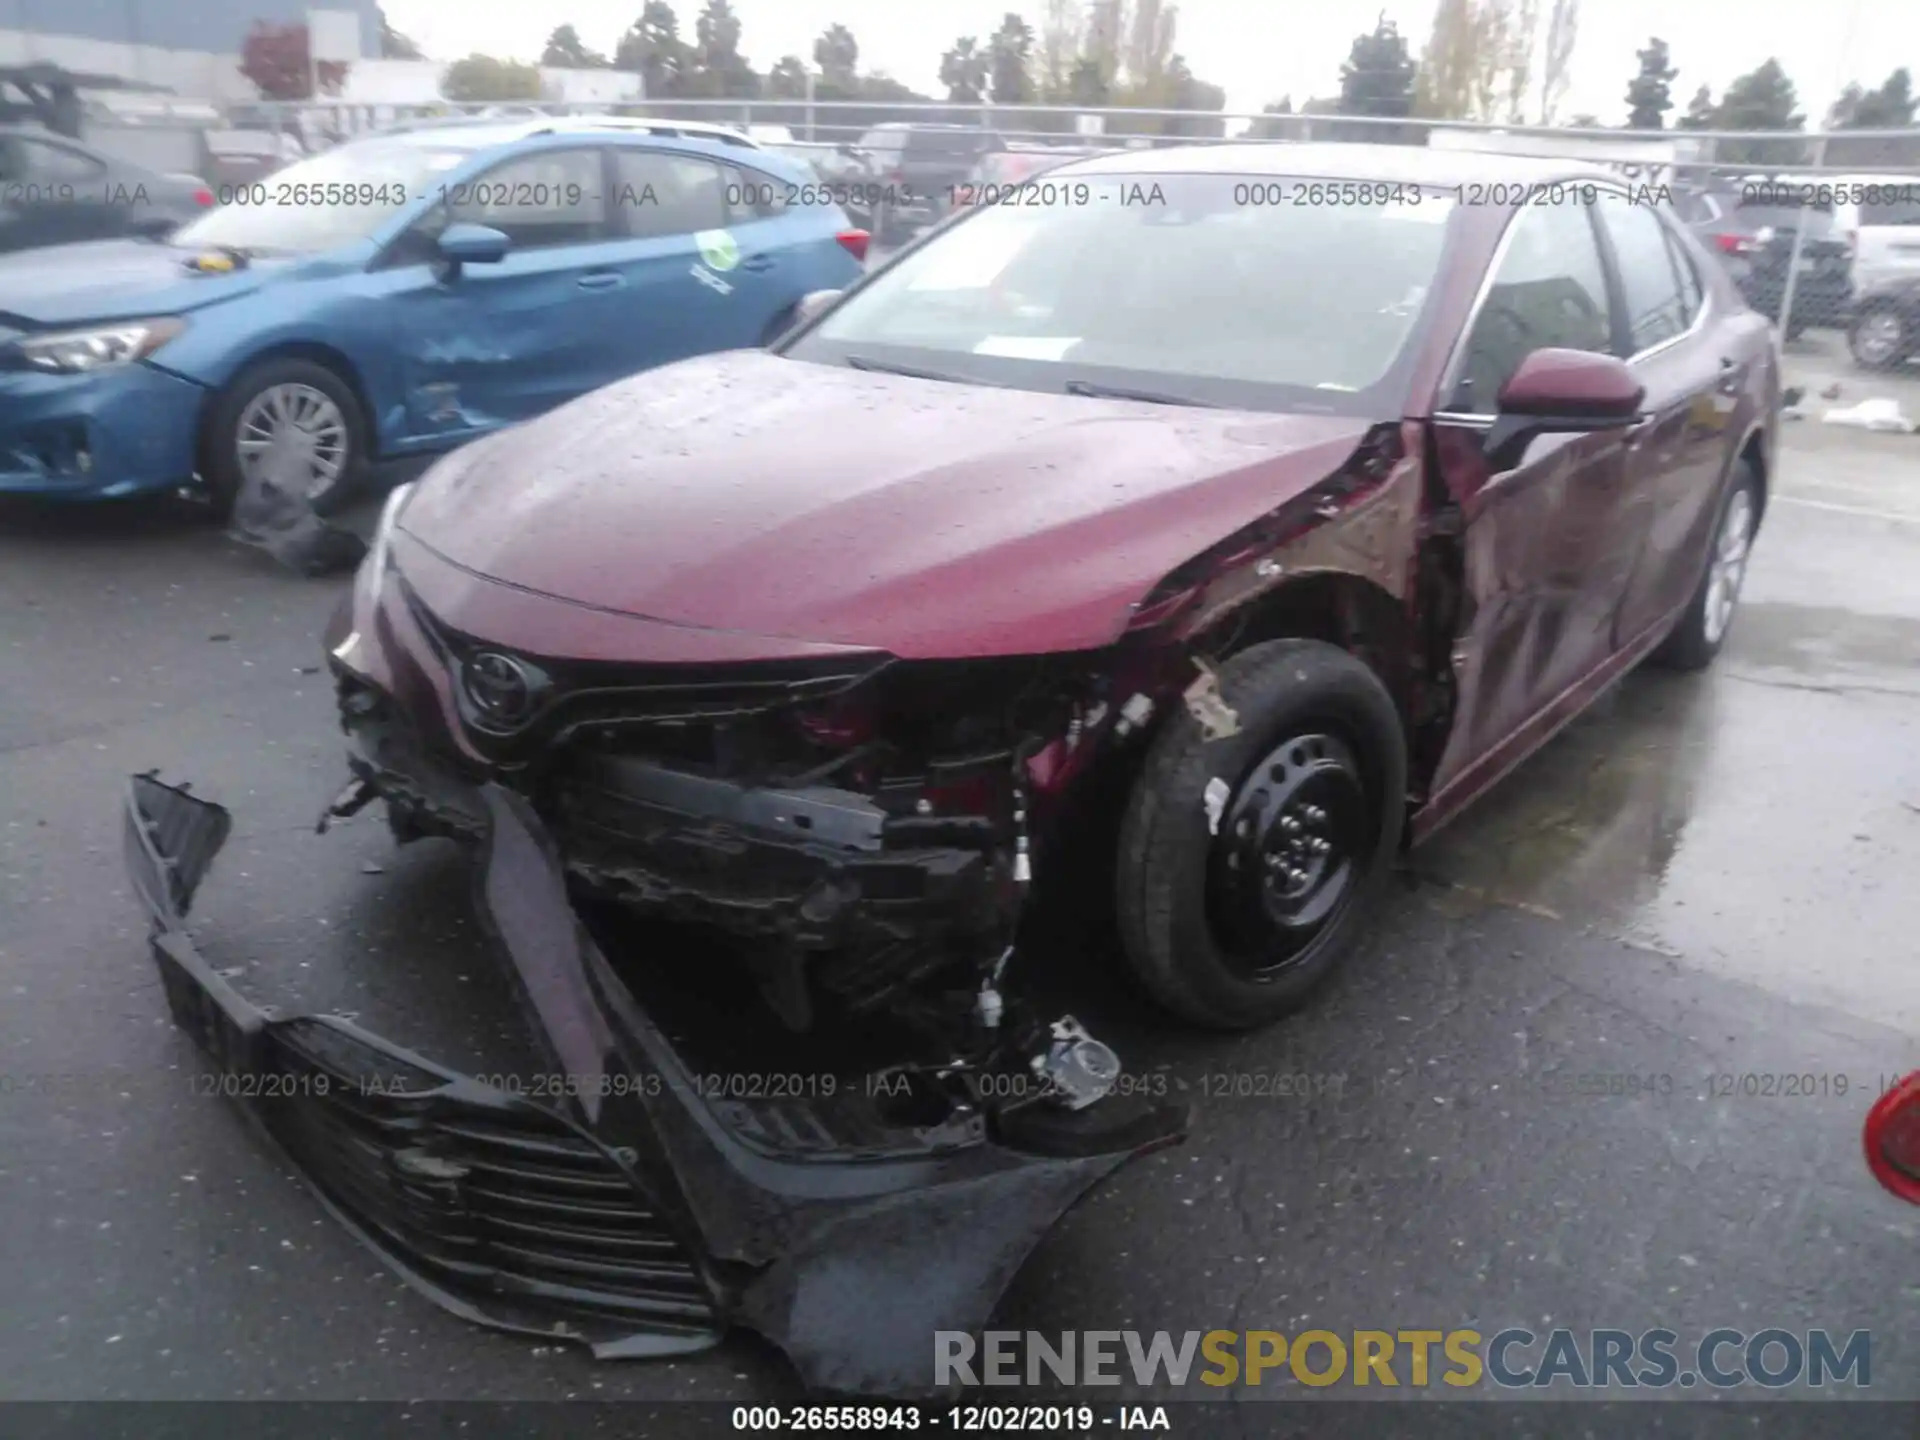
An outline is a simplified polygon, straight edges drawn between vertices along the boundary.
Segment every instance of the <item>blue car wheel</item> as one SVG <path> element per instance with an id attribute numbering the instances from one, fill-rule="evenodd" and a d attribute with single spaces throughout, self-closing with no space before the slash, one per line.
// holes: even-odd
<path id="1" fill-rule="evenodd" d="M 367 454 L 366 428 L 357 398 L 344 380 L 328 367 L 303 358 L 264 361 L 245 370 L 224 389 L 209 411 L 203 442 L 202 474 L 218 508 L 228 512 L 247 486 L 266 486 L 324 513 L 351 494 Z"/>

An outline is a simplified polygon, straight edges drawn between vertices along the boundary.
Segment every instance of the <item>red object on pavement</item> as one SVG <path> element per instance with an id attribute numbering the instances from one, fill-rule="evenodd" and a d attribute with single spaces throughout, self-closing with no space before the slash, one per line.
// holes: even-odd
<path id="1" fill-rule="evenodd" d="M 1881 1184 L 1898 1197 L 1920 1205 L 1920 1071 L 1915 1071 L 1888 1090 L 1870 1110 L 1864 1129 L 1864 1143 L 1868 1165 Z"/>

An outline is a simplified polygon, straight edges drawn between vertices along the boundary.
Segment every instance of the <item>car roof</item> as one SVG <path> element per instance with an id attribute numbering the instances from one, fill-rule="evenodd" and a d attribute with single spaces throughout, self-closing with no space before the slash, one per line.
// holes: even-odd
<path id="1" fill-rule="evenodd" d="M 793 166 L 799 162 L 759 145 L 742 146 L 716 133 L 682 132 L 672 127 L 651 130 L 637 127 L 527 126 L 513 123 L 427 125 L 384 130 L 358 137 L 352 142 L 409 145 L 422 150 L 450 150 L 474 154 L 535 141 L 538 148 L 562 148 L 561 141 L 592 136 L 597 143 L 617 145 L 662 142 L 666 148 L 679 149 L 715 158 L 749 159 L 754 165 Z M 538 142 L 554 142 L 543 147 Z"/>
<path id="2" fill-rule="evenodd" d="M 641 117 L 605 115 L 568 115 L 527 122 L 524 128 L 527 134 L 556 133 L 601 130 L 637 133 L 668 137 L 711 140 L 748 149 L 761 149 L 761 143 L 737 128 L 707 122 Z"/>
<path id="3" fill-rule="evenodd" d="M 601 115 L 574 115 L 527 118 L 497 117 L 445 117 L 401 123 L 372 133 L 377 137 L 415 138 L 466 148 L 485 148 L 546 134 L 619 133 L 715 141 L 739 148 L 757 150 L 764 147 L 735 128 L 704 122 Z"/>
<path id="4" fill-rule="evenodd" d="M 1445 186 L 1504 181 L 1619 180 L 1619 175 L 1598 165 L 1565 159 L 1382 144 L 1308 143 L 1227 143 L 1126 151 L 1073 162 L 1075 174 L 1251 174 Z"/>

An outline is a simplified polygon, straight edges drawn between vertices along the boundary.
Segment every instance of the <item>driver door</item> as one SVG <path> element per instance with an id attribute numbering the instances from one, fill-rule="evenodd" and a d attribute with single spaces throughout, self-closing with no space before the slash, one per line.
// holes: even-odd
<path id="1" fill-rule="evenodd" d="M 1525 750 L 1533 722 L 1550 725 L 1581 682 L 1611 657 L 1615 614 L 1634 571 L 1645 513 L 1633 501 L 1639 428 L 1536 438 L 1515 468 L 1495 472 L 1485 446 L 1501 388 L 1527 354 L 1548 347 L 1621 354 L 1619 311 L 1588 203 L 1525 206 L 1516 213 L 1494 261 L 1494 272 L 1454 358 L 1447 409 L 1435 415 L 1435 436 L 1446 484 L 1462 514 L 1466 589 L 1453 651 L 1457 696 L 1454 724 L 1432 785 L 1435 792 L 1470 772 L 1496 774 L 1509 762 L 1514 742 Z"/>
<path id="2" fill-rule="evenodd" d="M 603 383 L 611 368 L 608 353 L 614 343 L 603 317 L 608 290 L 620 282 L 606 265 L 610 227 L 601 147 L 584 145 L 515 155 L 476 176 L 444 186 L 444 198 L 391 248 L 380 287 L 393 339 L 405 416 L 387 443 L 405 446 L 440 440 L 462 440 L 533 418 Z M 511 247 L 499 263 L 465 265 L 455 272 L 438 260 L 434 241 L 452 222 L 488 226 L 507 234 Z"/>

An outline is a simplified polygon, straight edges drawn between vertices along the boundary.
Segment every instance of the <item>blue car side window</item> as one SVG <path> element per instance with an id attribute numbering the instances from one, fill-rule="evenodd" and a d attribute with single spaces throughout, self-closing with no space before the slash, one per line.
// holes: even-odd
<path id="1" fill-rule="evenodd" d="M 546 149 L 513 157 L 467 181 L 445 185 L 443 197 L 448 218 L 453 222 L 477 224 L 504 232 L 515 250 L 585 243 L 606 238 L 609 232 L 607 202 L 598 146 L 562 150 Z"/>
<path id="2" fill-rule="evenodd" d="M 732 169 L 699 157 L 635 148 L 621 148 L 615 152 L 615 203 L 625 234 L 632 238 L 650 238 L 691 234 L 725 227 L 729 222 L 728 190 Z"/>

